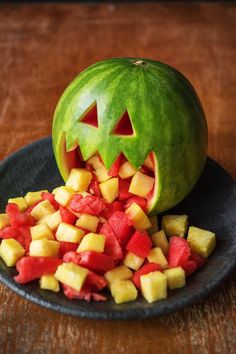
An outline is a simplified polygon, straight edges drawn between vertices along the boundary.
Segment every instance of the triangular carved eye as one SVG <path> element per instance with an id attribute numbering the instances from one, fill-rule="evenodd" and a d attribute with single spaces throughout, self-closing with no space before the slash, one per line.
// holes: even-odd
<path id="1" fill-rule="evenodd" d="M 85 123 L 89 125 L 91 125 L 97 128 L 98 128 L 98 121 L 97 110 L 97 106 L 95 103 L 93 106 L 89 108 L 87 112 L 85 114 L 80 121 L 81 122 Z"/>
<path id="2" fill-rule="evenodd" d="M 127 111 L 125 111 L 125 112 L 122 116 L 117 125 L 113 131 L 113 135 L 127 135 L 125 136 L 133 135 L 134 133 L 133 129 L 129 115 Z"/>

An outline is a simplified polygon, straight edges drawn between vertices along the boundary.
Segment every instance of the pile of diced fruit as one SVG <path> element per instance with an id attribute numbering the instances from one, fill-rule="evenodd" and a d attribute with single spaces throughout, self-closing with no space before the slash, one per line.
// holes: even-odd
<path id="1" fill-rule="evenodd" d="M 14 278 L 17 283 L 23 284 L 38 279 L 40 288 L 58 292 L 61 288 L 67 298 L 102 301 L 106 300 L 106 292 L 102 291 L 108 288 L 117 304 L 135 300 L 140 292 L 149 303 L 167 298 L 167 290 L 183 287 L 186 282 L 186 277 L 204 265 L 215 246 L 215 233 L 188 225 L 188 215 L 166 215 L 162 217 L 161 228 L 158 232 L 158 217 L 147 217 L 148 198 L 153 194 L 154 178 L 152 159 L 149 155 L 141 169 L 137 170 L 122 156 L 118 157 L 110 170 L 106 170 L 99 155 L 95 155 L 80 167 L 72 169 L 65 186 L 60 186 L 51 192 L 45 191 L 29 192 L 23 197 L 9 199 L 6 208 L 6 213 L 0 215 L 0 256 L 8 267 L 16 266 L 18 273 Z"/>

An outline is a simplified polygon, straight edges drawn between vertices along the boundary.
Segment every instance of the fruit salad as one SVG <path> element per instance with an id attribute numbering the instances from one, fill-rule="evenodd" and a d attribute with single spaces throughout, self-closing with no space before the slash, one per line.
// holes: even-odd
<path id="1" fill-rule="evenodd" d="M 24 284 L 37 280 L 41 289 L 56 292 L 62 291 L 68 299 L 103 301 L 107 300 L 109 290 L 116 304 L 134 301 L 139 294 L 149 303 L 167 298 L 169 291 L 185 286 L 187 277 L 205 265 L 207 259 L 213 251 L 216 242 L 215 233 L 189 225 L 188 215 L 164 215 L 161 219 L 156 216 L 148 217 L 147 212 L 148 201 L 152 196 L 154 183 L 152 159 L 150 154 L 139 170 L 135 168 L 120 154 L 110 170 L 106 169 L 100 156 L 96 154 L 77 168 L 72 168 L 65 184 L 56 188 L 51 193 L 46 190 L 27 193 L 24 197 L 9 198 L 5 213 L 0 214 L 0 256 L 8 267 L 16 267 L 18 274 L 13 278 L 17 283 Z"/>

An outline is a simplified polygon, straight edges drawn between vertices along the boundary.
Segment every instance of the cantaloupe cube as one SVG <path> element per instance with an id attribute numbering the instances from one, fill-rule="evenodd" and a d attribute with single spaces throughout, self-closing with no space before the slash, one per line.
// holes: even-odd
<path id="1" fill-rule="evenodd" d="M 164 230 L 160 230 L 159 232 L 155 232 L 155 233 L 151 235 L 152 243 L 153 241 L 154 246 L 159 247 L 160 247 L 165 255 L 167 254 L 169 246 L 169 244 L 166 236 Z"/>
<path id="2" fill-rule="evenodd" d="M 30 214 L 34 217 L 33 218 L 37 220 L 37 221 L 48 215 L 53 214 L 55 211 L 54 207 L 52 205 L 49 200 L 43 200 L 43 201 L 37 204 L 32 210 Z"/>
<path id="3" fill-rule="evenodd" d="M 54 236 L 53 233 L 46 223 L 41 223 L 39 224 L 34 226 L 30 228 L 30 231 L 32 240 L 35 240 L 45 238 L 49 239 L 54 240 Z"/>
<path id="4" fill-rule="evenodd" d="M 49 290 L 55 292 L 59 292 L 60 288 L 58 280 L 55 278 L 54 274 L 49 274 L 51 275 L 45 275 L 41 276 L 39 283 L 41 289 Z"/>
<path id="5" fill-rule="evenodd" d="M 177 236 L 184 237 L 185 233 L 186 234 L 188 226 L 188 216 L 186 215 L 164 215 L 162 219 L 162 227 L 165 231 L 165 232 L 168 237 L 173 236 Z"/>
<path id="6" fill-rule="evenodd" d="M 72 225 L 62 222 L 59 226 L 56 232 L 56 239 L 59 241 L 71 242 L 75 243 L 79 243 L 84 235 L 85 233 L 84 231 Z"/>
<path id="7" fill-rule="evenodd" d="M 46 223 L 48 226 L 52 231 L 56 231 L 59 225 L 62 221 L 61 215 L 59 210 L 51 214 L 47 215 L 38 221 L 37 224 Z"/>
<path id="8" fill-rule="evenodd" d="M 13 203 L 17 205 L 18 207 L 20 212 L 24 212 L 26 209 L 27 208 L 27 204 L 24 198 L 25 197 L 15 197 L 17 198 L 12 198 L 8 199 L 8 203 Z"/>
<path id="9" fill-rule="evenodd" d="M 27 193 L 24 198 L 26 202 L 28 207 L 32 206 L 32 205 L 41 200 L 41 193 L 44 192 L 48 192 L 48 190 L 39 190 L 41 191 L 29 192 Z"/>
<path id="10" fill-rule="evenodd" d="M 131 222 L 136 230 L 144 230 L 148 229 L 152 226 L 150 221 L 146 214 L 144 212 L 142 208 L 136 203 L 132 203 L 128 209 L 127 207 L 126 213 L 128 218 Z"/>
<path id="11" fill-rule="evenodd" d="M 111 285 L 111 293 L 117 305 L 118 304 L 124 303 L 126 302 L 130 302 L 136 300 L 137 296 L 138 296 L 138 292 L 135 286 L 132 281 L 128 280 L 122 280 L 116 282 Z"/>
<path id="12" fill-rule="evenodd" d="M 94 251 L 98 252 L 102 252 L 104 251 L 105 241 L 105 236 L 101 234 L 91 233 L 89 233 L 85 235 L 79 245 L 76 252 Z"/>
<path id="13" fill-rule="evenodd" d="M 150 273 L 143 275 L 140 277 L 141 287 L 142 294 L 146 300 L 150 303 L 167 298 L 167 276 L 159 271 L 155 271 Z"/>
<path id="14" fill-rule="evenodd" d="M 170 289 L 174 289 L 184 287 L 186 283 L 184 270 L 180 267 L 175 267 L 177 268 L 166 269 L 164 272 L 164 273 L 167 277 L 167 282 L 169 290 Z"/>
<path id="15" fill-rule="evenodd" d="M 212 253 L 214 249 L 216 244 L 216 240 L 215 235 L 214 233 L 206 230 L 191 226 L 189 229 L 187 240 L 190 246 L 191 250 L 191 251 L 195 252 L 204 258 L 206 258 Z"/>
<path id="16" fill-rule="evenodd" d="M 89 272 L 87 269 L 69 262 L 70 263 L 64 263 L 59 266 L 55 274 L 56 279 L 65 284 L 69 286 L 77 291 L 80 291 L 84 284 L 87 276 Z"/>
<path id="17" fill-rule="evenodd" d="M 154 169 L 152 160 L 150 154 L 149 154 L 145 160 L 143 165 L 147 167 L 151 170 L 153 170 Z"/>
<path id="18" fill-rule="evenodd" d="M 152 234 L 158 231 L 158 220 L 157 216 L 153 216 L 149 218 L 150 221 L 152 226 L 150 227 L 152 228 L 148 229 L 149 234 Z"/>
<path id="19" fill-rule="evenodd" d="M 131 252 L 128 252 L 125 257 L 123 261 L 124 265 L 134 270 L 138 270 L 140 268 L 144 261 L 144 258 L 141 257 Z"/>
<path id="20" fill-rule="evenodd" d="M 109 286 L 113 283 L 117 281 L 130 279 L 131 278 L 133 273 L 132 272 L 129 268 L 123 265 L 121 265 L 105 273 L 105 278 L 107 281 Z"/>
<path id="21" fill-rule="evenodd" d="M 106 181 L 99 184 L 100 189 L 102 196 L 108 203 L 112 203 L 118 196 L 119 192 L 119 185 L 118 178 L 110 178 L 110 179 Z"/>
<path id="22" fill-rule="evenodd" d="M 155 180 L 154 178 L 146 175 L 138 171 L 133 177 L 130 184 L 129 191 L 129 192 L 133 194 L 144 198 L 147 197 L 148 194 L 153 188 Z"/>
<path id="23" fill-rule="evenodd" d="M 135 169 L 127 160 L 125 163 L 121 165 L 119 172 L 119 176 L 123 179 L 125 179 L 131 177 L 135 175 L 137 171 L 137 169 Z"/>
<path id="24" fill-rule="evenodd" d="M 157 247 L 151 249 L 147 257 L 149 262 L 157 263 L 158 264 L 164 269 L 168 268 L 168 263 L 166 258 L 161 248 Z"/>
<path id="25" fill-rule="evenodd" d="M 76 191 L 80 192 L 81 191 L 87 191 L 87 189 L 93 177 L 91 172 L 83 168 L 73 168 L 70 172 L 70 174 L 66 183 L 66 186 L 68 186 L 72 188 Z"/>
<path id="26" fill-rule="evenodd" d="M 2 213 L 1 215 L 0 213 L 0 230 L 10 225 L 10 220 L 7 214 L 6 213 Z"/>
<path id="27" fill-rule="evenodd" d="M 83 228 L 92 232 L 96 232 L 99 221 L 99 218 L 95 216 L 88 214 L 81 214 L 78 220 L 77 220 L 75 225 L 78 227 L 79 227 Z"/>
<path id="28" fill-rule="evenodd" d="M 57 241 L 53 240 L 49 240 L 45 238 L 41 239 L 39 239 L 31 241 L 30 245 L 30 249 L 29 252 L 30 256 L 35 256 L 50 257 L 57 256 L 58 254 L 60 243 Z"/>
<path id="29" fill-rule="evenodd" d="M 60 205 L 65 206 L 69 203 L 73 196 L 74 195 L 76 194 L 76 191 L 72 188 L 68 186 L 62 186 L 58 188 L 57 189 L 55 195 L 55 199 Z"/>
<path id="30" fill-rule="evenodd" d="M 6 239 L 2 240 L 0 247 L 0 256 L 9 268 L 15 265 L 18 260 L 24 256 L 25 250 L 21 245 L 21 244 L 14 239 L 12 238 L 8 239 Z"/>

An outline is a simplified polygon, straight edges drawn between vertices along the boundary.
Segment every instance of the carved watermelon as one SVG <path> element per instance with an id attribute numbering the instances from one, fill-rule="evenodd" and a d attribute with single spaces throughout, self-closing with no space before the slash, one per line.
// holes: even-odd
<path id="1" fill-rule="evenodd" d="M 191 190 L 200 176 L 206 159 L 207 139 L 207 125 L 203 109 L 198 97 L 190 83 L 182 74 L 171 67 L 162 63 L 148 59 L 126 58 L 115 58 L 99 62 L 89 67 L 78 75 L 69 85 L 58 102 L 54 117 L 52 133 L 55 157 L 62 177 L 66 180 L 72 167 L 77 166 L 77 152 L 79 147 L 83 159 L 87 161 L 95 152 L 99 153 L 108 170 L 121 152 L 135 168 L 139 168 L 150 152 L 153 152 L 155 171 L 155 186 L 153 196 L 149 201 L 149 213 L 153 214 L 169 209 L 181 201 Z"/>

